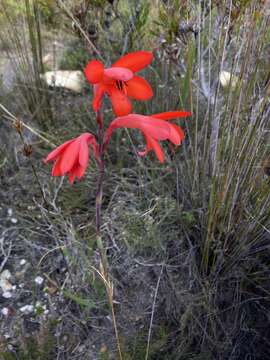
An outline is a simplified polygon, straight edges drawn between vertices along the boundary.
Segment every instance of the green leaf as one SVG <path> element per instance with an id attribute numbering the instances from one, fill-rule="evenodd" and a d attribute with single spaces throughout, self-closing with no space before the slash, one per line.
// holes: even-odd
<path id="1" fill-rule="evenodd" d="M 91 299 L 86 299 L 81 297 L 80 294 L 74 293 L 69 292 L 68 290 L 64 290 L 63 293 L 65 297 L 73 301 L 80 306 L 84 307 L 88 309 L 98 308 L 94 301 L 90 300 Z"/>
<path id="2" fill-rule="evenodd" d="M 182 86 L 180 86 L 180 94 L 181 104 L 184 105 L 185 105 L 188 99 L 190 91 L 190 86 L 192 75 L 193 64 L 194 62 L 196 49 L 195 46 L 195 42 L 193 42 L 189 48 L 188 50 L 187 61 L 187 70 L 183 80 Z"/>

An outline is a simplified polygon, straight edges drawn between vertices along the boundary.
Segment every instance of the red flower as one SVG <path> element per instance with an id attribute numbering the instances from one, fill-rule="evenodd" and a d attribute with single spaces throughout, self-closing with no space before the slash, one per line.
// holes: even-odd
<path id="1" fill-rule="evenodd" d="M 84 133 L 76 138 L 68 141 L 64 143 L 58 147 L 49 154 L 45 160 L 45 164 L 51 161 L 56 161 L 52 169 L 52 176 L 62 176 L 68 174 L 70 183 L 72 184 L 77 176 L 79 181 L 84 174 L 89 161 L 89 145 L 93 146 L 94 156 L 98 159 L 99 155 L 98 148 L 95 137 L 89 133 Z"/>
<path id="2" fill-rule="evenodd" d="M 149 151 L 154 150 L 158 159 L 162 164 L 164 161 L 164 154 L 162 149 L 159 144 L 158 140 L 170 140 L 174 145 L 179 145 L 184 138 L 184 134 L 182 129 L 178 126 L 176 124 L 172 124 L 166 121 L 175 118 L 191 116 L 191 113 L 183 111 L 173 111 L 171 112 L 167 112 L 156 114 L 150 116 L 146 116 L 135 114 L 130 114 L 126 116 L 119 117 L 112 121 L 109 127 L 106 132 L 105 137 L 105 144 L 107 145 L 113 131 L 117 128 L 123 127 L 130 128 L 135 128 L 141 130 L 146 140 L 146 150 L 139 153 L 140 157 L 146 155 Z"/>
<path id="3" fill-rule="evenodd" d="M 102 63 L 97 60 L 90 61 L 87 65 L 84 71 L 87 79 L 90 83 L 94 85 L 94 92 L 93 107 L 94 111 L 98 111 L 100 109 L 103 97 L 105 93 L 108 94 L 111 100 L 114 112 L 116 116 L 123 116 L 128 114 L 132 111 L 132 106 L 129 98 L 133 98 L 139 100 L 145 100 L 150 99 L 153 95 L 152 89 L 146 80 L 134 74 L 144 68 L 151 63 L 153 56 L 151 52 L 142 51 L 138 51 L 126 55 L 122 57 L 109 68 L 105 69 Z"/>

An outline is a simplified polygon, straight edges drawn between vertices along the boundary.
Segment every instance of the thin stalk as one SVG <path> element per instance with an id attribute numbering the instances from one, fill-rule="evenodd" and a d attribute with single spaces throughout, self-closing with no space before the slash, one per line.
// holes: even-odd
<path id="1" fill-rule="evenodd" d="M 103 121 L 102 116 L 100 111 L 98 111 L 96 120 L 98 125 L 98 141 L 99 145 L 100 159 L 98 163 L 98 169 L 99 173 L 97 182 L 96 205 L 96 224 L 97 244 L 100 254 L 101 259 L 100 268 L 103 280 L 105 284 L 107 293 L 108 301 L 110 306 L 112 318 L 116 340 L 119 357 L 120 360 L 122 360 L 122 354 L 116 320 L 114 308 L 113 297 L 113 284 L 109 277 L 108 268 L 108 263 L 106 254 L 106 250 L 104 248 L 101 235 L 101 214 L 102 206 L 103 190 L 104 174 L 105 170 L 104 153 L 105 147 L 103 133 Z"/>
<path id="2" fill-rule="evenodd" d="M 163 263 L 162 265 L 157 283 L 154 295 L 154 297 L 151 314 L 150 324 L 148 334 L 147 345 L 145 357 L 145 360 L 148 360 L 150 347 L 150 343 L 152 331 L 154 316 L 156 304 L 157 297 L 160 284 L 160 281 L 163 273 L 164 265 Z"/>
<path id="3" fill-rule="evenodd" d="M 104 168 L 105 170 L 104 157 L 104 153 L 103 132 L 103 124 L 102 117 L 100 113 L 101 112 L 97 112 L 98 135 L 98 139 L 100 155 L 100 160 L 98 164 L 99 174 L 97 184 L 96 205 L 96 231 L 98 236 L 100 236 L 101 218 L 101 211 L 103 192 Z"/>
<path id="4" fill-rule="evenodd" d="M 120 340 L 119 336 L 118 331 L 115 314 L 113 302 L 113 285 L 110 281 L 109 284 L 108 282 L 109 286 L 107 290 L 108 294 L 108 297 L 111 309 L 112 318 L 115 334 L 117 342 L 117 345 L 119 357 L 120 360 L 124 359 L 122 357 L 122 353 L 120 344 Z"/>

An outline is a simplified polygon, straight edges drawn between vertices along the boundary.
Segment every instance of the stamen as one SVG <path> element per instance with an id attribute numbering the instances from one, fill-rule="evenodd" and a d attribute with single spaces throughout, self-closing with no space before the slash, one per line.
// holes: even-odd
<path id="1" fill-rule="evenodd" d="M 119 91 L 121 91 L 121 81 L 117 80 L 116 81 L 116 86 Z"/>
<path id="2" fill-rule="evenodd" d="M 126 88 L 128 85 L 126 81 L 118 80 L 116 80 L 116 85 L 117 89 L 125 94 L 127 94 L 127 92 Z"/>

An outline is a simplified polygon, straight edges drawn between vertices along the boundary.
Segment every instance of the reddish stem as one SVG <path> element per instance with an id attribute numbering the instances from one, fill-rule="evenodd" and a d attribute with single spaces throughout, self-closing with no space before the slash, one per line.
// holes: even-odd
<path id="1" fill-rule="evenodd" d="M 99 110 L 97 113 L 98 133 L 98 139 L 100 158 L 99 163 L 98 161 L 99 174 L 97 182 L 96 204 L 96 228 L 97 236 L 100 236 L 101 218 L 101 212 L 102 202 L 103 190 L 104 170 L 105 170 L 104 155 L 104 151 L 103 130 L 103 122 L 101 114 Z"/>
<path id="2" fill-rule="evenodd" d="M 106 251 L 104 248 L 101 236 L 101 212 L 102 204 L 103 186 L 104 174 L 105 168 L 104 155 L 106 144 L 104 144 L 103 127 L 103 121 L 102 116 L 100 111 L 97 112 L 98 135 L 98 139 L 100 158 L 98 162 L 99 173 L 97 182 L 96 205 L 96 222 L 97 244 L 101 258 L 101 272 L 105 282 L 108 298 L 111 309 L 112 316 L 118 351 L 119 359 L 122 360 L 122 355 L 119 336 L 117 327 L 116 322 L 114 309 L 113 298 L 113 287 L 112 283 L 109 278 Z"/>

